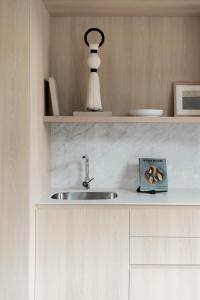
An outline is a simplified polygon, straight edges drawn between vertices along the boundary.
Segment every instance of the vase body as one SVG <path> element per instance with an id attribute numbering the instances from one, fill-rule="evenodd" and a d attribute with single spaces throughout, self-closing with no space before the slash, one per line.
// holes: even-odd
<path id="1" fill-rule="evenodd" d="M 101 97 L 100 88 L 100 82 L 98 72 L 97 72 L 101 62 L 100 58 L 97 52 L 98 50 L 98 44 L 90 44 L 90 48 L 91 52 L 90 56 L 88 58 L 88 65 L 91 71 L 89 77 L 87 94 L 87 98 L 86 109 L 90 111 L 102 111 Z"/>

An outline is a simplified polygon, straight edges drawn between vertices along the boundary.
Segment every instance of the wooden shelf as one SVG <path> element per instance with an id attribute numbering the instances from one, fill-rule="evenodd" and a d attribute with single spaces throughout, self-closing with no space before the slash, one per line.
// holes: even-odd
<path id="1" fill-rule="evenodd" d="M 200 117 L 138 117 L 124 116 L 102 117 L 85 117 L 63 116 L 45 116 L 44 118 L 44 122 L 49 123 L 172 123 L 170 124 L 181 123 L 193 124 L 195 123 L 200 124 Z"/>
<path id="2" fill-rule="evenodd" d="M 43 0 L 46 6 L 51 15 L 56 16 L 200 16 L 200 4 L 199 0 L 105 0 L 107 1 L 98 0 Z"/>

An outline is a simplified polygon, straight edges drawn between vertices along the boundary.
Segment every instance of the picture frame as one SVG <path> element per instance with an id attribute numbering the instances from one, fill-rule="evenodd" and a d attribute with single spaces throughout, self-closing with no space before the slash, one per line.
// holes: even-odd
<path id="1" fill-rule="evenodd" d="M 175 82 L 174 85 L 174 115 L 177 116 L 200 116 L 200 81 L 199 83 Z"/>
<path id="2" fill-rule="evenodd" d="M 168 190 L 168 185 L 167 166 L 166 159 L 162 158 L 163 159 L 153 158 L 139 158 L 139 168 L 140 188 L 140 192 L 149 192 L 153 191 L 158 192 L 167 192 Z"/>

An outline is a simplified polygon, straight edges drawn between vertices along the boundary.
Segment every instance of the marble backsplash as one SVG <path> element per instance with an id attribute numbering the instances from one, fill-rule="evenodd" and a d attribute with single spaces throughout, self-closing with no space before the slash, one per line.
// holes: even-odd
<path id="1" fill-rule="evenodd" d="M 169 188 L 200 188 L 200 125 L 176 124 L 73 124 L 53 124 L 51 130 L 51 178 L 52 188 L 60 189 L 73 188 L 81 188 L 81 184 L 84 178 L 84 163 L 81 156 L 88 153 L 90 160 L 90 176 L 95 177 L 95 179 L 90 186 L 94 188 L 119 188 L 136 189 L 138 185 L 138 158 L 142 157 L 157 158 L 167 158 Z"/>

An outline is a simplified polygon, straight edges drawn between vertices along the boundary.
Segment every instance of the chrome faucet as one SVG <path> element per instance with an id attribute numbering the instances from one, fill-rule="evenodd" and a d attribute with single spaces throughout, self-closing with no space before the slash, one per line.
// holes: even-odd
<path id="1" fill-rule="evenodd" d="M 89 188 L 90 190 L 90 182 L 94 180 L 94 178 L 90 178 L 89 173 L 89 157 L 86 155 L 82 156 L 83 159 L 85 159 L 85 179 L 82 184 L 84 188 L 88 190 Z"/>

